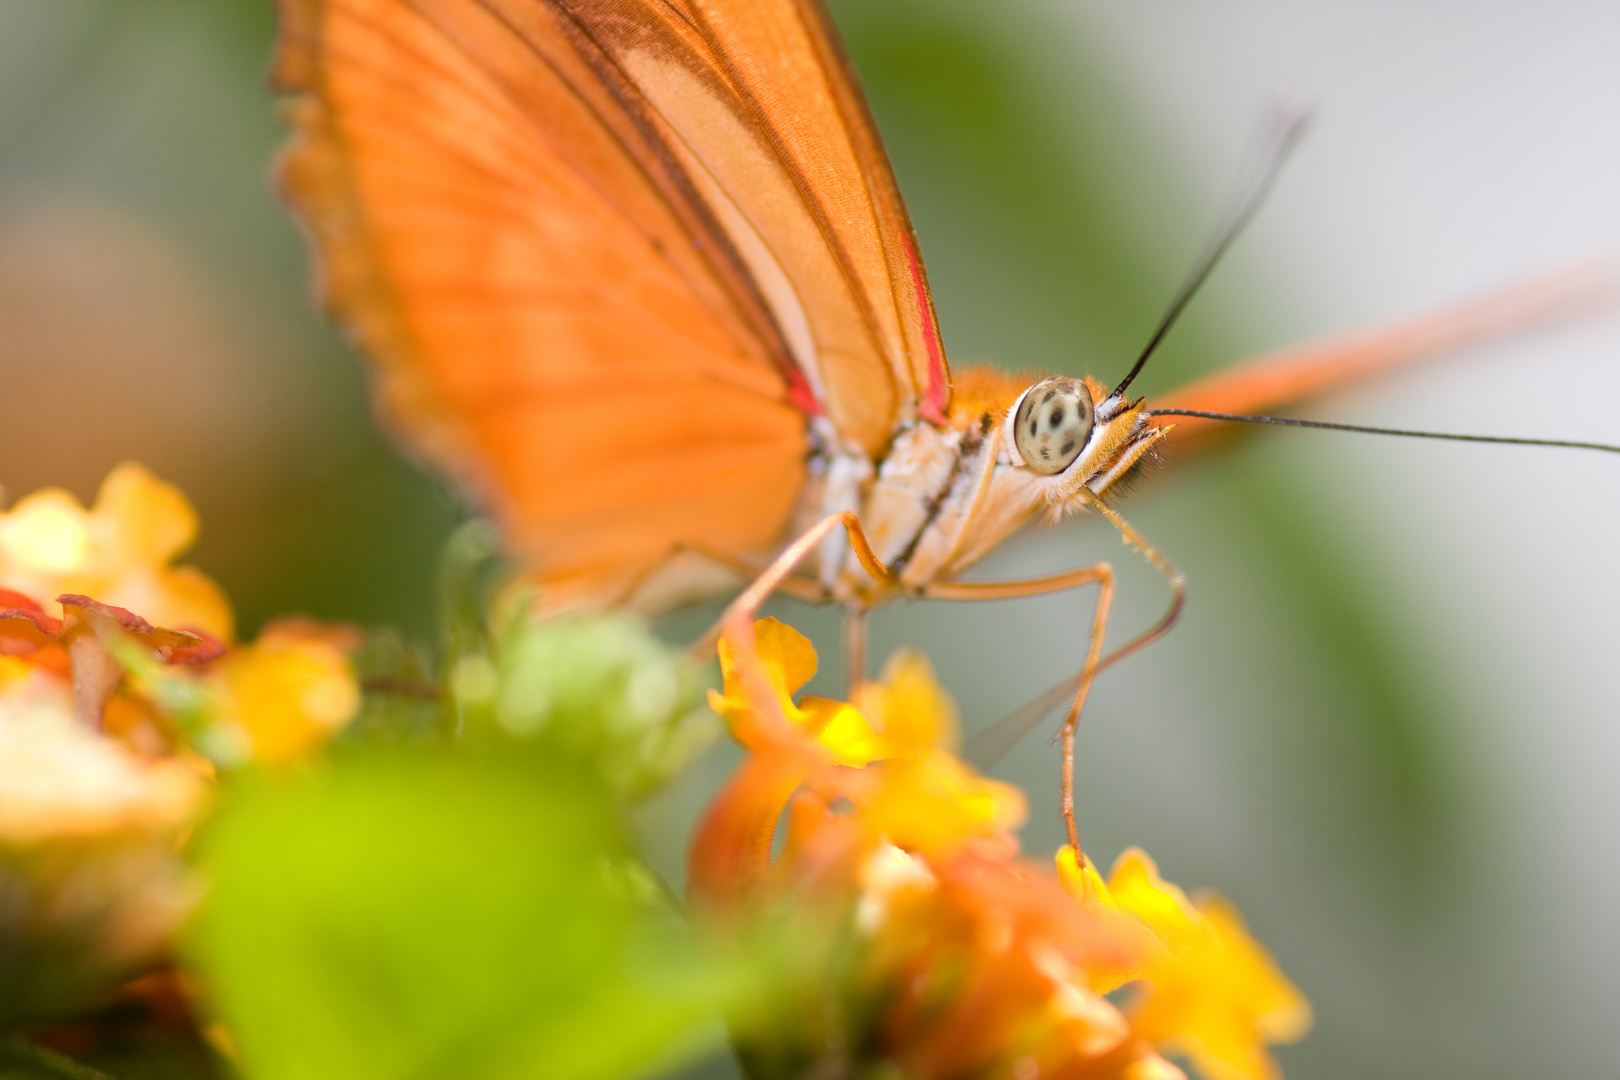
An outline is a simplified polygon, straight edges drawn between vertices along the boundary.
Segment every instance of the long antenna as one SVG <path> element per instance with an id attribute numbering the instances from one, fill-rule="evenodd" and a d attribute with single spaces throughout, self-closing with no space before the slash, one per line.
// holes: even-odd
<path id="1" fill-rule="evenodd" d="M 1166 408 L 1149 410 L 1147 416 L 1182 416 L 1232 422 L 1255 423 L 1405 437 L 1468 442 L 1588 449 L 1620 454 L 1620 446 L 1586 441 L 1478 435 L 1400 429 L 1268 416 L 1233 414 L 1187 409 Z"/>
<path id="2" fill-rule="evenodd" d="M 1273 116 L 1259 158 L 1259 167 L 1247 184 L 1239 186 L 1225 218 L 1183 282 L 1140 355 L 1124 378 L 1114 389 L 1111 396 L 1121 396 L 1159 347 L 1188 304 L 1230 246 L 1241 233 L 1266 199 L 1282 168 L 1308 127 L 1310 111 L 1297 107 L 1279 107 Z"/>

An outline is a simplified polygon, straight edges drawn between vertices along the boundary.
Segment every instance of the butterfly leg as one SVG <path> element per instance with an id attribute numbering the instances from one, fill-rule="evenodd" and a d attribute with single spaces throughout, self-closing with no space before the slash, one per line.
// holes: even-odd
<path id="1" fill-rule="evenodd" d="M 1074 813 L 1074 767 L 1075 733 L 1080 715 L 1101 662 L 1101 654 L 1115 587 L 1114 572 L 1106 562 L 1040 578 L 1003 582 L 938 583 L 925 588 L 922 595 L 926 599 L 949 600 L 985 600 L 1010 599 L 1041 595 L 1096 583 L 1099 589 L 1086 656 L 1061 729 L 1062 747 L 1062 767 L 1060 783 L 1060 804 L 1070 843 L 1078 857 L 1082 859 Z"/>
<path id="2" fill-rule="evenodd" d="M 851 600 L 844 608 L 844 630 L 846 685 L 846 698 L 853 700 L 855 693 L 865 679 L 866 633 L 866 616 L 870 606 L 858 600 Z"/>
<path id="3" fill-rule="evenodd" d="M 730 627 L 751 621 L 759 607 L 791 577 L 797 564 L 834 530 L 841 527 L 846 531 L 851 549 L 862 566 L 881 586 L 899 588 L 899 578 L 876 556 L 855 513 L 849 509 L 824 517 L 792 541 L 762 573 L 729 604 L 715 624 L 691 648 L 694 656 L 704 660 L 711 655 L 720 636 Z M 818 598 L 824 602 L 829 599 L 824 590 Z"/>
<path id="4" fill-rule="evenodd" d="M 1103 500 L 1087 491 L 1084 496 L 1154 568 L 1166 577 L 1172 596 L 1165 612 L 1157 622 L 1106 657 L 1101 654 L 1114 588 L 1113 572 L 1106 562 L 1040 578 L 1001 582 L 937 582 L 923 589 L 923 598 L 942 600 L 992 600 L 1041 595 L 1096 582 L 1101 587 L 1085 664 L 1079 674 L 1016 711 L 973 740 L 981 748 L 991 743 L 998 746 L 989 756 L 997 759 L 1065 698 L 1070 702 L 1061 731 L 1063 745 L 1061 804 L 1071 845 L 1084 866 L 1073 814 L 1073 773 L 1075 728 L 1092 683 L 1098 672 L 1161 638 L 1177 620 L 1185 602 L 1185 579 L 1168 561 Z"/>
<path id="5" fill-rule="evenodd" d="M 1186 578 L 1159 552 L 1099 496 L 1083 489 L 1085 499 L 1114 526 L 1125 542 L 1141 554 L 1146 561 L 1164 576 L 1170 589 L 1171 597 L 1165 611 L 1158 621 L 1114 652 L 1100 661 L 1098 671 L 1136 652 L 1164 636 L 1178 619 L 1186 598 Z"/>

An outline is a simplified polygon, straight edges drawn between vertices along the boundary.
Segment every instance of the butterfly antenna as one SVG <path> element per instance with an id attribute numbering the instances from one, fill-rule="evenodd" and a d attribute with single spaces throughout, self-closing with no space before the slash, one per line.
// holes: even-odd
<path id="1" fill-rule="evenodd" d="M 1234 414 L 1187 409 L 1166 408 L 1149 410 L 1148 416 L 1181 416 L 1232 422 L 1267 424 L 1393 436 L 1468 442 L 1587 449 L 1620 454 L 1620 445 L 1584 441 L 1462 434 L 1369 426 L 1269 416 Z"/>
<path id="2" fill-rule="evenodd" d="M 1170 330 L 1228 249 L 1252 219 L 1269 194 L 1281 170 L 1307 129 L 1311 115 L 1308 109 L 1296 106 L 1279 106 L 1270 118 L 1260 152 L 1252 158 L 1259 165 L 1246 170 L 1249 178 L 1238 186 L 1225 217 L 1187 276 L 1133 366 L 1110 395 L 1118 398 L 1124 393 L 1162 343 Z"/>

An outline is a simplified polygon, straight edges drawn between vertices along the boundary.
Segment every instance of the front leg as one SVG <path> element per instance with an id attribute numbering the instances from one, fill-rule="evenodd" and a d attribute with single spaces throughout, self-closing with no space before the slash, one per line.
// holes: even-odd
<path id="1" fill-rule="evenodd" d="M 922 591 L 923 598 L 960 601 L 1010 599 L 1042 595 L 1095 583 L 1100 588 L 1086 653 L 1062 727 L 1062 763 L 1060 783 L 1060 804 L 1070 844 L 1083 864 L 1074 813 L 1074 755 L 1077 724 L 1096 674 L 1100 670 L 1102 648 L 1115 587 L 1114 573 L 1106 562 L 1044 577 L 1006 582 L 939 583 L 927 587 Z"/>
<path id="2" fill-rule="evenodd" d="M 851 549 L 862 567 L 885 590 L 898 591 L 901 580 L 876 555 L 855 512 L 843 510 L 823 518 L 792 541 L 762 573 L 730 603 L 713 626 L 692 647 L 693 655 L 705 660 L 711 655 L 720 636 L 733 628 L 742 629 L 751 624 L 760 606 L 792 577 L 795 567 L 829 535 L 839 527 L 845 528 Z M 864 651 L 864 620 L 867 604 L 860 602 L 851 604 L 846 610 L 846 634 L 852 638 L 850 676 L 852 683 L 858 684 L 865 659 L 854 650 Z"/>

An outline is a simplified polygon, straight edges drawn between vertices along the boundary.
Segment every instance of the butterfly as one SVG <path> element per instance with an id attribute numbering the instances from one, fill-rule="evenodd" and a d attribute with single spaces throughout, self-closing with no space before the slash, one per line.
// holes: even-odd
<path id="1" fill-rule="evenodd" d="M 1121 383 L 948 367 L 918 246 L 884 151 L 828 16 L 815 0 L 285 0 L 274 75 L 297 134 L 282 163 L 282 186 L 317 246 L 327 302 L 372 361 L 380 410 L 408 448 L 456 481 L 498 521 L 509 553 L 539 586 L 547 607 L 619 604 L 654 612 L 774 570 L 745 600 L 779 587 L 860 613 L 894 594 L 947 600 L 1017 595 L 1085 584 L 1103 587 L 1084 672 L 1099 667 L 1111 578 L 1096 566 L 1022 583 L 961 582 L 960 575 L 1029 520 L 1086 511 L 1107 515 L 1180 587 L 1179 578 L 1106 501 L 1168 441 L 1191 443 L 1214 416 L 1162 416 Z M 1580 290 L 1554 280 L 1387 331 L 1265 357 L 1166 396 L 1179 412 L 1249 416 L 1546 313 Z M 1174 618 L 1175 605 L 1127 648 L 1149 641 Z"/>

